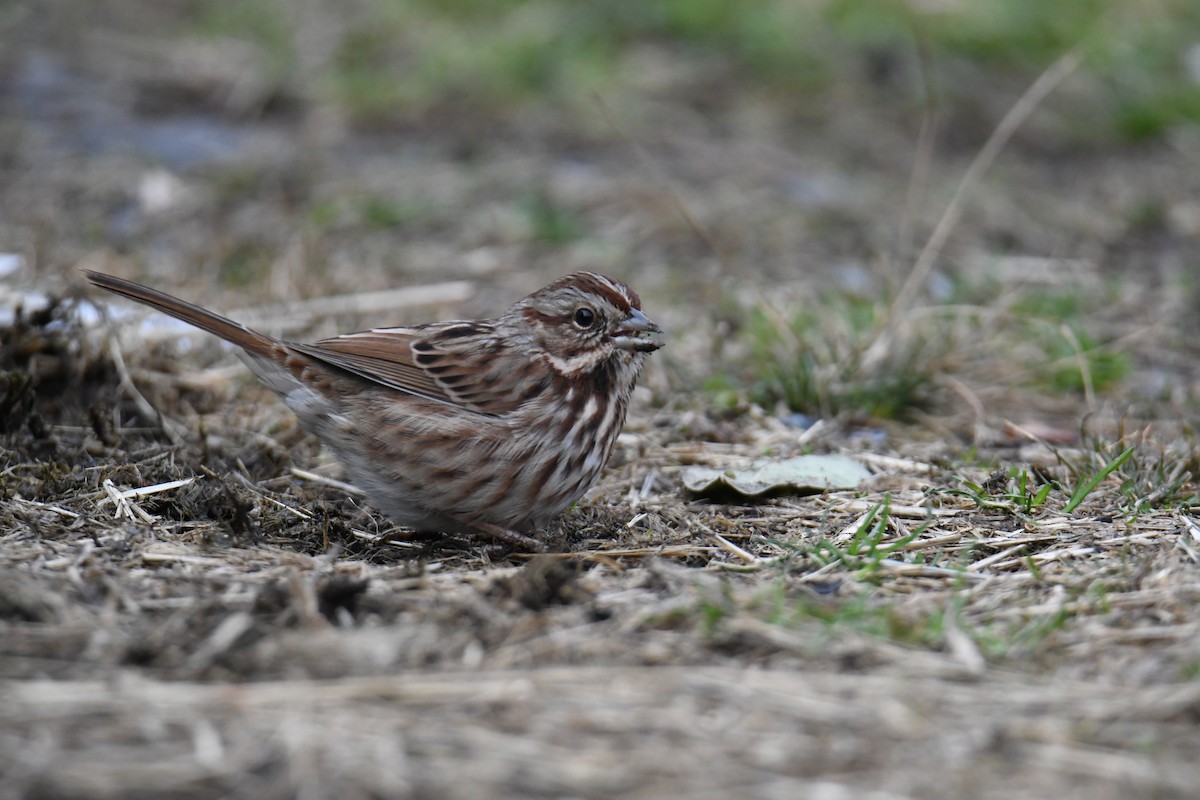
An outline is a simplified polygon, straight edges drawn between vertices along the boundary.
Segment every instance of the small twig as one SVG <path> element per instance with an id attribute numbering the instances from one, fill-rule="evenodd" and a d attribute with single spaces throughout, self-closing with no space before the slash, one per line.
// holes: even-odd
<path id="1" fill-rule="evenodd" d="M 822 417 L 815 421 L 794 440 L 794 446 L 801 447 L 814 441 L 818 435 L 823 434 L 830 425 L 827 418 Z"/>
<path id="2" fill-rule="evenodd" d="M 321 484 L 356 496 L 365 496 L 365 492 L 359 488 L 351 484 L 331 478 L 326 477 L 300 468 L 293 467 L 290 471 L 295 477 Z"/>
<path id="3" fill-rule="evenodd" d="M 1200 552 L 1187 541 L 1185 536 L 1181 530 L 1180 535 L 1176 541 L 1177 545 L 1183 549 L 1193 563 L 1200 561 Z M 1187 529 L 1187 533 L 1196 545 L 1200 546 L 1200 527 L 1187 516 L 1181 513 L 1179 516 Z"/>
<path id="4" fill-rule="evenodd" d="M 952 656 L 961 663 L 970 675 L 982 675 L 986 670 L 987 662 L 975 641 L 960 627 L 958 617 L 952 606 L 945 609 L 943 616 L 943 636 Z"/>
<path id="5" fill-rule="evenodd" d="M 625 131 L 600 93 L 594 93 L 594 99 L 606 120 L 623 140 L 631 147 L 638 159 L 658 184 L 663 192 L 671 201 L 680 215 L 695 234 L 709 249 L 717 259 L 723 275 L 731 274 L 729 259 L 715 238 L 695 216 L 659 166 L 642 145 Z M 715 290 L 719 290 L 721 282 L 717 281 L 712 284 Z"/>
<path id="6" fill-rule="evenodd" d="M 1014 555 L 1023 551 L 1027 545 L 1026 543 L 1019 543 L 1004 549 L 992 555 L 972 563 L 965 568 L 973 572 L 978 572 L 983 570 L 1005 560 Z"/>
<path id="7" fill-rule="evenodd" d="M 998 156 L 1012 136 L 1046 97 L 1066 78 L 1078 68 L 1082 57 L 1073 49 L 1061 57 L 1042 73 L 1013 106 L 997 126 L 968 168 L 938 224 L 919 257 L 892 305 L 892 312 L 906 306 L 917 289 L 923 284 L 962 212 L 967 196 Z"/>
<path id="8" fill-rule="evenodd" d="M 179 432 L 175 429 L 176 423 L 168 419 L 149 403 L 134 384 L 125 363 L 115 337 L 110 337 L 108 341 L 110 356 L 120 378 L 120 388 L 127 392 L 142 415 L 148 419 L 156 421 L 163 432 L 174 446 L 178 446 L 184 442 Z"/>
<path id="9" fill-rule="evenodd" d="M 123 498 L 143 498 L 155 494 L 187 486 L 195 481 L 196 477 L 186 478 L 122 491 L 119 496 Z"/>
<path id="10" fill-rule="evenodd" d="M 985 580 L 986 576 L 974 573 L 922 564 L 903 562 L 891 559 L 880 559 L 878 564 L 890 573 L 898 575 L 926 577 L 935 577 L 956 578 L 973 581 Z"/>
<path id="11" fill-rule="evenodd" d="M 30 500 L 20 497 L 14 497 L 13 501 L 19 504 L 25 505 L 49 511 L 71 519 L 78 519 L 82 515 L 60 507 L 56 505 L 52 505 L 37 501 Z"/>
<path id="12" fill-rule="evenodd" d="M 898 549 L 908 552 L 945 546 L 955 544 L 961 541 L 962 537 L 962 533 L 952 533 L 926 539 L 919 539 L 909 542 Z"/>
<path id="13" fill-rule="evenodd" d="M 145 511 L 128 496 L 116 488 L 111 479 L 105 478 L 101 487 L 115 506 L 114 516 L 119 517 L 123 516 L 129 519 L 137 518 L 148 524 L 155 522 L 157 518 Z M 101 500 L 100 505 L 105 501 Z"/>
<path id="14" fill-rule="evenodd" d="M 185 668 L 194 672 L 198 672 L 208 667 L 218 657 L 229 650 L 243 634 L 255 624 L 254 616 L 245 611 L 238 611 L 224 618 L 201 644 L 191 654 L 185 662 Z"/>
<path id="15" fill-rule="evenodd" d="M 957 509 L 938 508 L 911 505 L 893 504 L 888 508 L 890 516 L 917 519 L 925 519 L 935 517 L 949 517 L 958 515 L 960 513 Z M 837 503 L 834 507 L 837 511 L 856 512 L 869 512 L 879 504 L 868 499 L 855 499 Z M 855 529 L 862 521 L 862 517 L 851 527 Z"/>
<path id="16" fill-rule="evenodd" d="M 312 515 L 278 500 L 272 497 L 261 488 L 239 471 L 230 472 L 230 478 L 243 486 L 247 491 L 285 511 L 305 520 L 312 519 Z M 204 469 L 211 475 L 216 476 L 208 470 Z"/>
<path id="17" fill-rule="evenodd" d="M 933 475 L 938 470 L 934 464 L 899 457 L 863 452 L 856 453 L 854 457 L 868 465 L 876 467 L 887 473 L 895 473 L 899 472 L 926 475 Z"/>
<path id="18" fill-rule="evenodd" d="M 607 550 L 582 550 L 559 553 L 527 553 L 515 552 L 510 554 L 510 558 L 524 560 L 535 558 L 551 558 L 557 560 L 573 560 L 602 561 L 606 559 L 625 558 L 684 558 L 705 556 L 714 554 L 718 548 L 699 545 L 663 545 L 643 548 L 623 548 Z"/>
<path id="19" fill-rule="evenodd" d="M 638 495 L 639 499 L 643 500 L 650 496 L 659 472 L 657 468 L 651 468 L 645 477 L 641 485 Z"/>
<path id="20" fill-rule="evenodd" d="M 1069 325 L 1064 323 L 1059 326 L 1059 331 L 1072 349 L 1074 355 L 1074 359 L 1080 374 L 1087 409 L 1089 414 L 1095 410 L 1095 394 L 1092 376 L 1087 354 L 1081 342 Z"/>
<path id="21" fill-rule="evenodd" d="M 395 531 L 390 531 L 380 534 L 355 528 L 350 530 L 350 534 L 358 539 L 380 545 L 388 545 L 409 550 L 419 550 L 427 546 L 420 542 L 415 542 L 408 539 L 398 538 Z"/>
<path id="22" fill-rule="evenodd" d="M 912 233 L 917 197 L 926 184 L 932 163 L 939 111 L 932 73 L 932 59 L 925 39 L 919 35 L 915 38 L 917 58 L 925 94 L 924 111 L 918 133 L 917 145 L 901 215 L 897 241 L 896 260 L 907 258 L 912 245 Z M 889 280 L 893 279 L 889 265 Z"/>
<path id="23" fill-rule="evenodd" d="M 732 554 L 748 564 L 756 563 L 759 559 L 757 557 L 718 534 L 712 532 L 711 536 L 721 548 Z"/>
<path id="24" fill-rule="evenodd" d="M 1070 50 L 1042 73 L 1017 101 L 993 131 L 968 168 L 938 223 L 888 310 L 883 324 L 873 343 L 864 352 L 863 367 L 868 370 L 882 358 L 888 338 L 892 335 L 896 317 L 901 310 L 907 308 L 916 292 L 924 285 L 945 244 L 960 218 L 968 195 L 995 160 L 1013 135 L 1046 97 L 1081 64 L 1081 57 L 1078 51 Z"/>

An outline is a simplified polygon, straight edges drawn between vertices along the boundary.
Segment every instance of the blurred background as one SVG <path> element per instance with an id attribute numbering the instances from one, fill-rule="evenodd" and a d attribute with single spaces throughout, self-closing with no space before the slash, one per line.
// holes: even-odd
<path id="1" fill-rule="evenodd" d="M 334 315 L 288 335 L 316 336 L 361 326 L 491 314 L 556 276 L 584 267 L 626 278 L 673 337 L 646 381 L 655 404 L 731 420 L 756 404 L 772 415 L 913 420 L 958 443 L 1001 434 L 1002 418 L 1058 434 L 1097 411 L 1185 422 L 1196 413 L 1200 219 L 1200 5 L 1190 0 L 662 0 L 533 0 L 8 0 L 0 9 L 0 267 L 6 291 L 80 292 L 80 267 L 113 271 L 224 309 L 465 279 L 472 289 L 461 297 L 359 315 Z M 1021 123 L 990 155 L 984 147 L 1014 105 Z M 915 279 L 905 284 L 941 219 L 947 227 Z M 1055 80 L 1042 96 L 1019 100 L 1044 74 Z"/>

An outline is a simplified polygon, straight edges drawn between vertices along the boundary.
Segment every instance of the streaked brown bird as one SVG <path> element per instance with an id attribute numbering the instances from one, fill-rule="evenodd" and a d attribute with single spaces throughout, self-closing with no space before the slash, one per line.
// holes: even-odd
<path id="1" fill-rule="evenodd" d="M 495 319 L 451 321 L 350 333 L 308 344 L 283 341 L 253 330 L 203 308 L 133 282 L 87 270 L 91 283 L 162 311 L 239 346 L 246 364 L 338 458 L 371 502 L 400 525 L 421 532 L 477 532 L 529 550 L 545 547 L 530 535 L 568 507 L 597 479 L 623 426 L 630 397 L 647 355 L 662 346 L 661 331 L 642 311 L 639 297 L 626 283 L 591 272 L 576 272 L 528 295 Z"/>

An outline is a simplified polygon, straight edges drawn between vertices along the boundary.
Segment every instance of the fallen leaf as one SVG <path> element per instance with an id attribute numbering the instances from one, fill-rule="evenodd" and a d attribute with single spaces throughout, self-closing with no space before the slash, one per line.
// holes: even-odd
<path id="1" fill-rule="evenodd" d="M 854 489 L 871 474 L 862 463 L 848 456 L 834 455 L 805 455 L 786 459 L 756 462 L 747 468 L 721 470 L 708 467 L 690 467 L 682 473 L 683 486 L 690 492 L 700 495 L 710 495 L 732 492 L 747 497 L 756 497 L 768 494 L 793 493 L 813 493 L 833 489 Z"/>

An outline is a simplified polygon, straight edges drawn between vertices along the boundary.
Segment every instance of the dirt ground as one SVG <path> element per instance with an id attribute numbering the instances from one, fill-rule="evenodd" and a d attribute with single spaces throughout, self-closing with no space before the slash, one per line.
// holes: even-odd
<path id="1" fill-rule="evenodd" d="M 543 106 L 489 121 L 440 113 L 378 129 L 357 128 L 320 103 L 244 112 L 196 100 L 196 76 L 159 51 L 129 55 L 104 27 L 69 42 L 25 18 L 23 46 L 4 49 L 0 72 L 0 797 L 1125 798 L 1194 797 L 1200 770 L 1200 527 L 1195 512 L 1200 131 L 1186 128 L 1145 146 L 1047 140 L 1063 113 L 1051 94 L 975 188 L 909 319 L 947 287 L 997 276 L 1004 291 L 970 311 L 973 321 L 1007 313 L 1006 288 L 1079 292 L 1094 336 L 1129 359 L 1129 372 L 1107 387 L 1090 378 L 1077 393 L 1022 382 L 1041 345 L 999 327 L 938 327 L 936 337 L 956 344 L 927 406 L 897 423 L 846 412 L 806 421 L 710 383 L 746 360 L 745 310 L 814 308 L 831 288 L 873 298 L 899 286 L 985 139 L 1022 87 L 996 86 L 995 110 L 950 111 L 917 199 L 910 189 L 921 115 L 831 103 L 815 114 L 773 107 L 768 96 L 678 92 L 660 55 L 645 53 L 647 90 L 607 97 L 579 119 Z M 613 461 L 600 483 L 543 535 L 555 552 L 537 556 L 397 530 L 340 481 L 338 466 L 229 352 L 204 336 L 84 288 L 78 269 L 100 269 L 147 282 L 289 337 L 307 339 L 373 325 L 489 315 L 554 277 L 585 266 L 629 280 L 670 337 L 645 374 Z M 679 482 L 687 466 L 739 469 L 758 457 L 849 453 L 873 473 L 858 489 L 755 499 L 693 496 Z M 1073 488 L 1099 474 L 1094 490 L 1068 511 Z"/>

